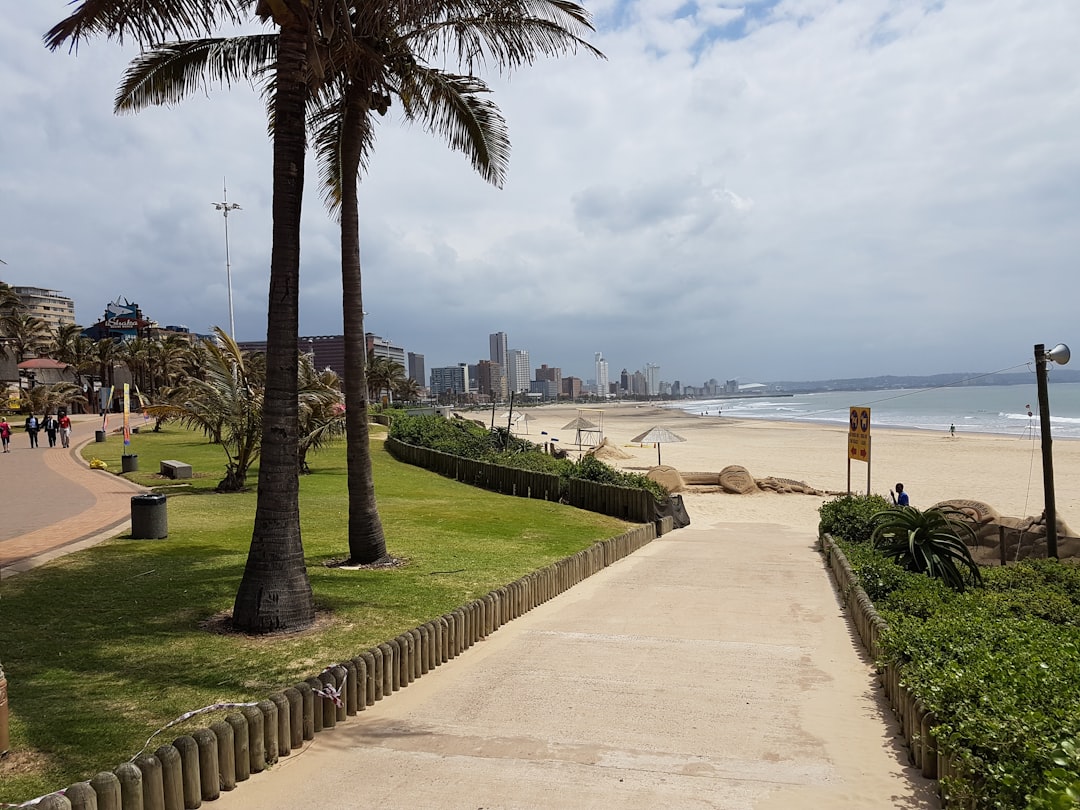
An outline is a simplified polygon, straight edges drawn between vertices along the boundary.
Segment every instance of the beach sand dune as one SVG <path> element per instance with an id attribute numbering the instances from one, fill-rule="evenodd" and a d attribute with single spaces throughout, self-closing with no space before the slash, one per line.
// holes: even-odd
<path id="1" fill-rule="evenodd" d="M 658 424 L 686 439 L 661 446 L 662 463 L 683 472 L 717 472 L 730 465 L 741 465 L 757 479 L 770 477 L 795 480 L 822 491 L 848 491 L 847 430 L 842 426 L 701 416 L 676 409 L 622 402 L 593 410 L 558 404 L 528 408 L 530 419 L 514 432 L 539 444 L 557 438 L 557 445 L 577 456 L 576 430 L 562 428 L 580 416 L 602 425 L 604 438 L 623 454 L 601 454 L 607 463 L 624 470 L 644 473 L 657 464 L 656 446 L 632 444 L 631 438 Z M 923 509 L 941 501 L 963 499 L 985 502 L 1003 516 L 1021 518 L 1040 515 L 1043 509 L 1042 451 L 1038 439 L 969 434 L 957 436 L 918 430 L 888 430 L 871 427 L 871 463 L 850 462 L 850 487 L 855 493 L 870 491 L 887 497 L 895 482 L 903 482 L 913 505 Z M 712 492 L 683 494 L 692 520 L 771 523 L 816 533 L 819 507 L 828 497 L 764 492 L 740 495 Z M 1080 526 L 1080 441 L 1060 440 L 1053 442 L 1055 488 L 1058 517 L 1072 526 Z"/>

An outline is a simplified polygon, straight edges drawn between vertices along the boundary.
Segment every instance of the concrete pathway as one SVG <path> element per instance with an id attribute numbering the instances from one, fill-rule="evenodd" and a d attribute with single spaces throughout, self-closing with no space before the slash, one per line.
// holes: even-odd
<path id="1" fill-rule="evenodd" d="M 101 423 L 95 416 L 76 416 L 74 420 L 71 449 L 49 448 L 44 432 L 40 433 L 41 447 L 30 450 L 28 436 L 16 426 L 11 442 L 11 452 L 0 456 L 0 578 L 4 578 L 64 554 L 122 533 L 130 527 L 130 498 L 145 489 L 109 472 L 90 469 L 78 454 L 78 448 L 94 439 L 94 430 Z M 111 435 L 108 441 L 120 441 L 119 436 Z"/>
<path id="2" fill-rule="evenodd" d="M 896 726 L 842 610 L 811 537 L 781 526 L 718 523 L 676 531 L 496 631 L 490 638 L 331 731 L 213 803 L 222 810 L 287 807 L 293 810 L 338 807 L 501 809 L 569 808 L 775 810 L 782 808 L 937 808 L 934 785 L 909 766 Z"/>

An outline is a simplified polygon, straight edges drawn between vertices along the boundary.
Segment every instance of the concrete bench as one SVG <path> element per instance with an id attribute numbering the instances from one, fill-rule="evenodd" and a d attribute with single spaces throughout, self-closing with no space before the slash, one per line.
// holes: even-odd
<path id="1" fill-rule="evenodd" d="M 177 460 L 161 460 L 159 464 L 160 468 L 160 474 L 173 479 L 188 479 L 192 478 L 192 469 L 191 465 Z"/>

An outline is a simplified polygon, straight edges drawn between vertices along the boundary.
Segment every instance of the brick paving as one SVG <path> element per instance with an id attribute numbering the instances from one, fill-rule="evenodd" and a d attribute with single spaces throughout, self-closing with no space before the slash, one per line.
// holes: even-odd
<path id="1" fill-rule="evenodd" d="M 26 435 L 15 421 L 10 453 L 0 455 L 0 578 L 5 578 L 62 555 L 123 533 L 130 525 L 130 498 L 144 489 L 110 472 L 90 469 L 77 450 L 95 438 L 94 432 L 99 423 L 95 416 L 75 416 L 71 449 L 49 448 L 44 432 L 40 433 L 41 447 L 32 450 Z"/>

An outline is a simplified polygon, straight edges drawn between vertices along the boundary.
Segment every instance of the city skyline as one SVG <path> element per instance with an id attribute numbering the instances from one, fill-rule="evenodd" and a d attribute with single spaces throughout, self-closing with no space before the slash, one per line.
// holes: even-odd
<path id="1" fill-rule="evenodd" d="M 609 353 L 612 373 L 656 363 L 665 379 L 808 379 L 938 373 L 961 367 L 999 369 L 1025 362 L 1034 343 L 1074 342 L 1074 302 L 1080 298 L 1080 230 L 1073 225 L 1080 202 L 1080 97 L 1073 93 L 1080 8 L 1073 0 L 952 0 L 930 3 L 767 0 L 663 3 L 599 0 L 588 4 L 606 61 L 583 55 L 539 62 L 510 76 L 484 75 L 508 123 L 513 150 L 504 189 L 485 185 L 462 156 L 403 119 L 396 104 L 378 122 L 375 145 L 359 192 L 366 329 L 427 355 L 428 366 L 485 357 L 483 324 L 501 325 L 532 357 L 584 378 L 598 347 Z M 66 0 L 37 0 L 0 14 L 0 155 L 0 254 L 7 283 L 59 289 L 78 303 L 77 320 L 88 324 L 102 303 L 124 293 L 160 321 L 204 334 L 229 324 L 228 276 L 239 341 L 265 340 L 271 222 L 271 158 L 263 100 L 243 82 L 227 90 L 212 87 L 173 107 L 116 117 L 111 108 L 119 79 L 138 47 L 91 39 L 73 53 L 47 51 L 41 35 L 72 11 Z M 342 332 L 338 228 L 322 206 L 317 167 L 307 162 L 301 245 L 300 333 L 313 336 Z M 220 209 L 228 178 L 228 259 Z"/>

